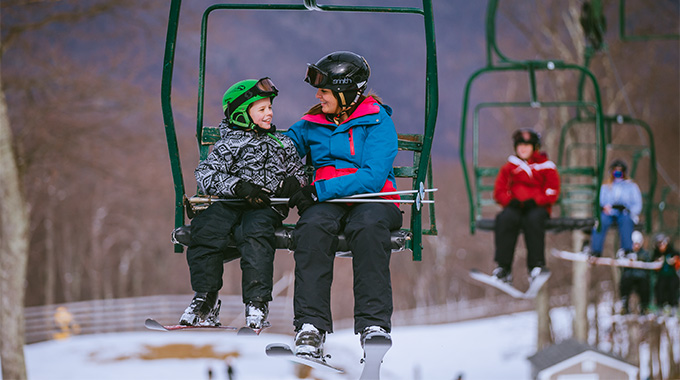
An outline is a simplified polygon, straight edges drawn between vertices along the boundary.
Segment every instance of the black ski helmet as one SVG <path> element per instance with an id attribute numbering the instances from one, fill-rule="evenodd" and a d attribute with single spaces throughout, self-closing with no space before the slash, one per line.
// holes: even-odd
<path id="1" fill-rule="evenodd" d="M 540 146 L 540 134 L 530 128 L 523 128 L 515 131 L 512 136 L 514 149 L 518 144 L 522 143 L 529 144 L 533 145 L 534 150 L 538 150 Z"/>
<path id="2" fill-rule="evenodd" d="M 314 64 L 308 64 L 306 75 L 304 80 L 316 88 L 323 88 L 332 90 L 338 99 L 341 108 L 345 108 L 350 106 L 356 102 L 361 94 L 366 90 L 367 84 L 370 74 L 370 68 L 364 57 L 349 51 L 338 51 L 329 54 L 321 58 Z"/>

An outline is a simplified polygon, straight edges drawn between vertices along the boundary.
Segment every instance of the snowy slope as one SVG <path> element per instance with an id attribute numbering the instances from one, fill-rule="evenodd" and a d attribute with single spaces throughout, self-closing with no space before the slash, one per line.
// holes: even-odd
<path id="1" fill-rule="evenodd" d="M 208 379 L 208 369 L 212 367 L 214 380 L 227 379 L 225 355 L 239 353 L 231 361 L 235 380 L 296 379 L 296 365 L 282 359 L 265 357 L 264 348 L 270 342 L 291 342 L 292 336 L 263 333 L 260 337 L 240 337 L 230 332 L 150 332 L 106 334 L 73 337 L 67 340 L 36 343 L 25 348 L 28 371 L 30 380 L 152 379 Z M 465 379 L 529 379 L 530 367 L 526 358 L 535 352 L 536 313 L 528 312 L 493 318 L 443 325 L 396 327 L 393 332 L 394 345 L 387 354 L 382 368 L 382 380 L 400 379 L 454 379 L 462 373 Z M 326 348 L 332 354 L 331 363 L 347 370 L 345 376 L 313 370 L 312 376 L 319 379 L 359 379 L 361 351 L 357 336 L 347 329 L 328 336 Z M 177 359 L 172 352 L 182 351 L 197 353 L 204 357 Z M 168 358 L 157 358 L 164 354 Z"/>

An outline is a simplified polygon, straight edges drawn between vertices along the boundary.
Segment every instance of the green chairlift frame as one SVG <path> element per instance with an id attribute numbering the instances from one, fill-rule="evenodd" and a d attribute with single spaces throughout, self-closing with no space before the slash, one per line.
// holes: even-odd
<path id="1" fill-rule="evenodd" d="M 432 188 L 431 159 L 431 152 L 438 108 L 438 81 L 432 0 L 422 0 L 422 8 L 357 5 L 349 6 L 317 4 L 316 0 L 303 0 L 302 4 L 215 4 L 207 8 L 203 14 L 201 28 L 198 105 L 196 135 L 200 156 L 205 157 L 214 138 L 214 132 L 208 127 L 203 127 L 203 119 L 207 32 L 208 20 L 213 11 L 220 10 L 312 11 L 325 12 L 354 12 L 411 14 L 423 16 L 426 48 L 426 76 L 425 81 L 426 91 L 424 130 L 423 134 L 401 134 L 399 144 L 400 150 L 409 150 L 414 152 L 414 166 L 395 167 L 395 176 L 412 178 L 413 188 L 417 190 L 420 183 Z M 166 42 L 161 89 L 161 101 L 167 142 L 172 169 L 175 194 L 175 228 L 185 224 L 184 209 L 185 190 L 171 101 L 171 91 L 175 52 L 181 4 L 181 0 L 171 0 L 170 10 Z M 412 259 L 419 262 L 422 258 L 422 235 L 437 235 L 433 203 L 428 205 L 429 223 L 427 230 L 422 227 L 422 208 L 414 203 L 411 210 L 410 230 L 412 237 L 406 246 L 413 251 Z M 175 244 L 175 252 L 183 252 L 183 246 Z"/>
<path id="2" fill-rule="evenodd" d="M 625 115 L 618 114 L 614 115 L 603 115 L 603 119 L 605 131 L 605 146 L 609 149 L 633 150 L 631 178 L 634 178 L 638 162 L 643 155 L 650 156 L 649 179 L 649 186 L 646 192 L 643 192 L 643 214 L 645 218 L 645 232 L 650 233 L 652 229 L 652 220 L 653 199 L 657 182 L 655 148 L 652 132 L 648 124 L 641 120 Z M 589 67 L 591 60 L 597 52 L 603 49 L 605 45 L 600 38 L 604 35 L 605 21 L 601 0 L 592 0 L 589 9 L 590 14 L 582 15 L 582 19 L 592 20 L 588 26 L 590 34 L 584 32 L 591 37 L 591 43 L 586 45 L 584 52 L 584 67 Z M 612 144 L 614 132 L 613 125 L 631 125 L 645 130 L 649 144 L 646 148 L 642 148 L 638 145 L 625 146 L 620 144 Z M 574 119 L 570 120 L 562 127 L 558 160 L 558 166 L 564 166 L 563 152 L 567 155 L 566 159 L 568 163 L 571 148 L 584 148 L 587 144 L 565 147 L 566 135 L 569 129 L 576 123 L 589 123 L 596 122 L 595 118 L 599 116 L 583 107 Z M 625 0 L 620 0 L 620 37 L 624 41 Z M 585 75 L 581 75 L 578 85 L 579 99 L 584 99 L 584 94 Z M 601 33 L 592 33 L 596 28 Z M 648 36 L 667 38 L 670 36 Z M 635 40 L 645 40 L 650 38 L 639 38 Z"/>
<path id="3" fill-rule="evenodd" d="M 604 115 L 605 139 L 606 150 L 631 151 L 631 166 L 629 173 L 631 178 L 636 178 L 637 171 L 640 160 L 645 156 L 649 157 L 648 177 L 648 185 L 642 193 L 643 203 L 643 213 L 645 222 L 644 229 L 646 233 L 651 233 L 653 219 L 652 214 L 654 207 L 653 201 L 657 183 L 655 146 L 651 127 L 644 121 L 624 115 Z M 558 167 L 565 167 L 564 162 L 569 162 L 573 151 L 577 149 L 598 149 L 597 144 L 579 143 L 566 144 L 566 136 L 571 128 L 580 123 L 591 124 L 595 122 L 594 115 L 583 117 L 579 116 L 570 120 L 562 126 L 557 161 Z M 648 145 L 613 144 L 614 129 L 624 126 L 628 126 L 643 129 L 648 141 Z"/>
<path id="4" fill-rule="evenodd" d="M 526 72 L 528 76 L 530 95 L 526 101 L 484 103 L 475 108 L 475 120 L 476 122 L 478 109 L 492 107 L 559 107 L 594 108 L 596 134 L 599 146 L 604 146 L 604 128 L 601 99 L 599 86 L 595 77 L 589 69 L 583 66 L 552 60 L 514 60 L 509 58 L 500 51 L 496 42 L 495 22 L 498 5 L 498 0 L 490 0 L 487 7 L 486 20 L 486 40 L 487 62 L 486 66 L 474 72 L 469 78 L 465 86 L 461 116 L 460 139 L 459 153 L 465 181 L 469 204 L 469 219 L 470 231 L 473 235 L 478 227 L 489 229 L 490 225 L 488 221 L 480 219 L 483 193 L 490 190 L 480 185 L 483 177 L 495 176 L 499 168 L 478 167 L 477 154 L 478 146 L 477 142 L 473 143 L 473 171 L 476 187 L 473 189 L 468 168 L 466 154 L 466 135 L 468 111 L 470 99 L 470 91 L 475 80 L 484 74 L 498 72 Z M 536 79 L 536 72 L 553 70 L 574 71 L 581 74 L 582 78 L 591 80 L 593 88 L 593 101 L 584 101 L 579 92 L 579 98 L 574 100 L 548 101 L 539 100 Z M 595 165 L 593 170 L 575 172 L 591 175 L 595 189 L 599 189 L 602 182 L 605 157 L 605 152 L 603 148 L 599 148 Z M 599 191 L 595 191 L 592 207 L 593 216 L 587 219 L 599 220 L 599 213 L 596 208 L 599 203 Z M 582 228 L 583 222 L 576 222 L 564 229 Z M 571 172 L 569 168 L 559 168 L 561 175 Z M 473 134 L 477 134 L 478 126 L 475 121 Z"/>

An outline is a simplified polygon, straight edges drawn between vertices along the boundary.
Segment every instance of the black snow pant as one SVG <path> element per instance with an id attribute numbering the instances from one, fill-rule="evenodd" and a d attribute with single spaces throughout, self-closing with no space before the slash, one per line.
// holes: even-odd
<path id="1" fill-rule="evenodd" d="M 192 289 L 196 292 L 208 292 L 219 291 L 223 284 L 223 261 L 228 246 L 235 243 L 241 256 L 240 264 L 242 271 L 242 295 L 244 304 L 251 301 L 266 302 L 272 301 L 273 264 L 276 246 L 275 229 L 282 225 L 282 217 L 271 208 L 254 209 L 247 206 L 231 205 L 226 202 L 218 202 L 213 204 L 193 219 L 191 225 L 191 241 L 187 251 L 187 260 L 190 270 Z"/>
<path id="2" fill-rule="evenodd" d="M 644 275 L 627 274 L 625 271 L 621 278 L 620 285 L 620 291 L 621 297 L 624 302 L 624 308 L 628 311 L 628 301 L 630 296 L 634 291 L 640 299 L 640 306 L 643 311 L 648 307 L 649 303 L 650 289 L 648 276 Z"/>
<path id="3" fill-rule="evenodd" d="M 391 231 L 401 228 L 402 216 L 398 207 L 390 203 L 360 203 L 350 206 L 338 203 L 319 203 L 310 207 L 302 214 L 293 233 L 295 268 L 294 312 L 294 323 L 296 331 L 305 323 L 309 323 L 321 330 L 333 332 L 330 299 L 335 254 L 338 244 L 338 235 L 343 232 L 353 256 L 354 324 L 355 333 L 362 331 L 366 327 L 376 325 L 391 331 L 391 316 L 393 311 L 391 282 L 389 265 L 391 253 Z"/>
<path id="4" fill-rule="evenodd" d="M 657 277 L 657 281 L 655 287 L 655 291 L 656 303 L 658 307 L 662 307 L 667 304 L 673 307 L 678 307 L 679 289 L 679 285 L 680 281 L 678 277 L 674 272 L 670 274 L 661 274 Z"/>
<path id="5" fill-rule="evenodd" d="M 495 260 L 501 267 L 511 270 L 514 257 L 515 247 L 520 231 L 523 232 L 528 253 L 527 262 L 527 266 L 529 270 L 534 267 L 545 265 L 544 251 L 545 243 L 545 222 L 549 217 L 547 210 L 542 207 L 537 207 L 527 210 L 522 210 L 510 207 L 506 207 L 496 216 L 494 232 L 495 248 Z"/>

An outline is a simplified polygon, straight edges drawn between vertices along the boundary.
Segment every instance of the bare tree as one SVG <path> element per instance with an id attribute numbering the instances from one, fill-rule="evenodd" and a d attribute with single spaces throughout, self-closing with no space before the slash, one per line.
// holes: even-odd
<path id="1" fill-rule="evenodd" d="M 0 291 L 2 302 L 0 309 L 0 359 L 2 363 L 2 374 L 4 379 L 26 379 L 26 373 L 25 362 L 23 353 L 24 339 L 24 320 L 23 316 L 24 294 L 24 285 L 29 244 L 28 239 L 29 220 L 27 207 L 23 195 L 21 180 L 13 147 L 13 137 L 10 126 L 2 83 L 2 79 L 0 75 L 0 163 L 0 231 Z"/>

